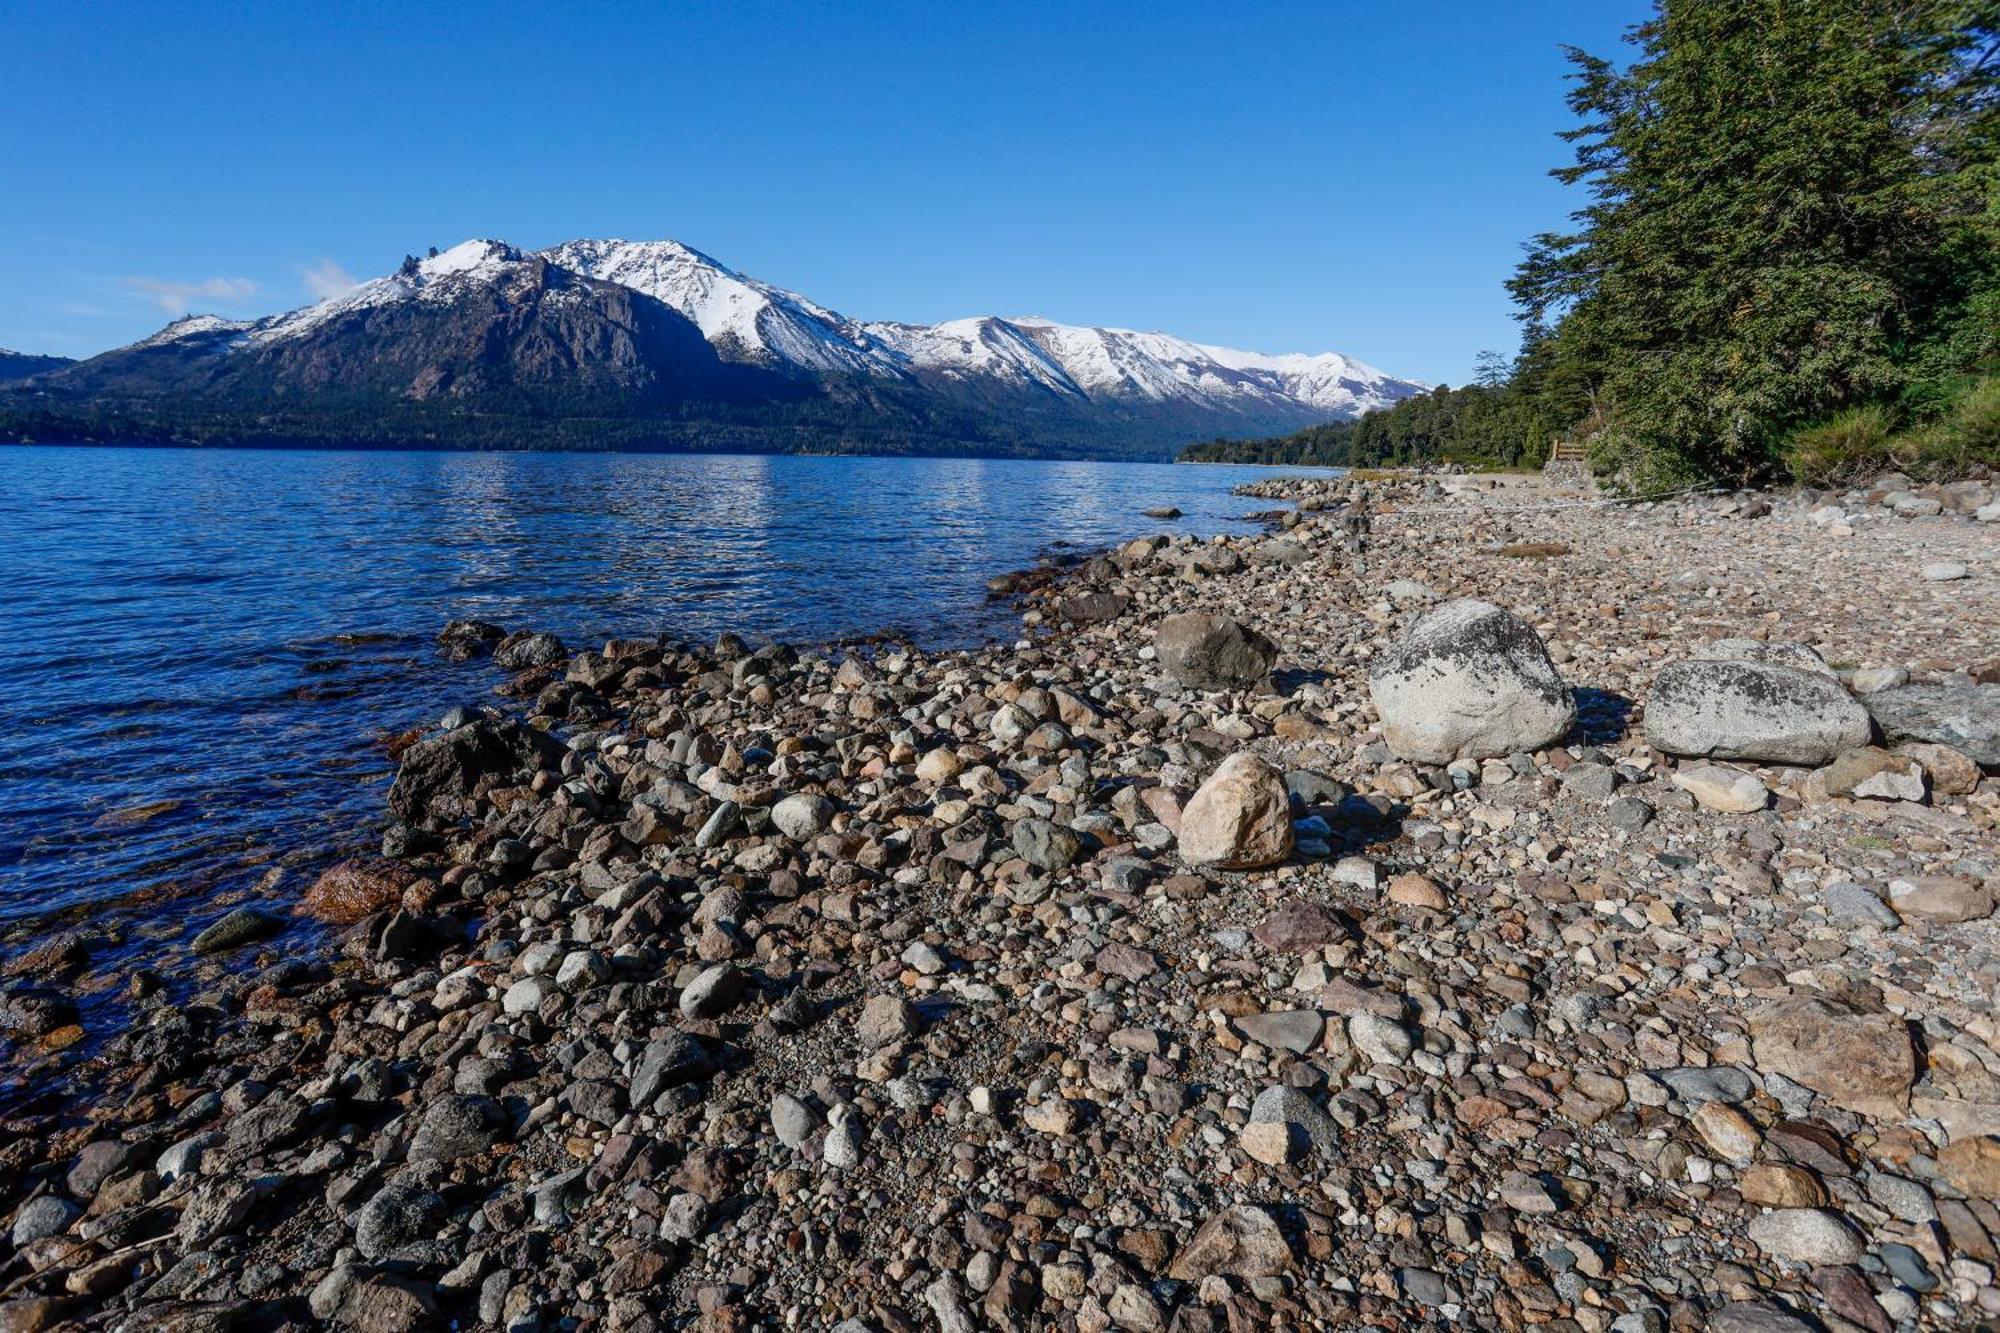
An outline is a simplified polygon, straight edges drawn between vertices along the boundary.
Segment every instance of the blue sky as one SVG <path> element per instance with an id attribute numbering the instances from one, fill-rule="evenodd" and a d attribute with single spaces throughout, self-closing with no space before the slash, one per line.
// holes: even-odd
<path id="1" fill-rule="evenodd" d="M 0 0 L 0 124 L 0 347 L 83 356 L 135 339 L 187 310 L 253 315 L 292 307 L 345 280 L 388 272 L 409 252 L 486 235 L 534 248 L 577 236 L 671 237 L 856 317 L 925 321 L 991 312 L 1152 329 L 1265 352 L 1342 350 L 1400 375 L 1462 383 L 1481 348 L 1513 349 L 1515 335 L 1502 285 L 1526 236 L 1559 223 L 1575 201 L 1544 175 L 1563 158 L 1562 42 L 1617 56 L 1621 31 L 1647 8 L 1636 0 L 1443 0 L 1398 4 L 611 5 L 125 4 Z"/>

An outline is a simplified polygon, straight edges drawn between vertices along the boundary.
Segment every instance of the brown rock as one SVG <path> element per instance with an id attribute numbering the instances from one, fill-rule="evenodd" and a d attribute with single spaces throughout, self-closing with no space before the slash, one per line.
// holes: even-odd
<path id="1" fill-rule="evenodd" d="M 1158 961 L 1152 954 L 1120 941 L 1115 941 L 1101 948 L 1095 957 L 1095 965 L 1100 972 L 1139 982 L 1158 970 Z"/>
<path id="2" fill-rule="evenodd" d="M 1762 1138 L 1755 1126 L 1739 1112 L 1725 1103 L 1717 1101 L 1704 1103 L 1698 1107 L 1690 1121 L 1709 1149 L 1722 1159 L 1739 1165 L 1747 1164 L 1755 1155 Z"/>
<path id="3" fill-rule="evenodd" d="M 1391 901 L 1403 905 L 1443 912 L 1447 906 L 1447 900 L 1441 889 L 1429 878 L 1420 874 L 1410 873 L 1396 876 L 1388 886 L 1387 895 Z"/>
<path id="4" fill-rule="evenodd" d="M 1457 1105 L 1454 1112 L 1455 1118 L 1469 1129 L 1479 1130 L 1512 1114 L 1508 1104 L 1489 1097 L 1475 1095 L 1461 1100 Z"/>
<path id="5" fill-rule="evenodd" d="M 1993 896 L 1988 889 L 1963 877 L 1948 875 L 1922 875 L 1908 881 L 1897 881 L 1891 883 L 1891 904 L 1900 915 L 1948 924 L 1985 919 L 1993 914 L 1995 906 Z"/>
<path id="6" fill-rule="evenodd" d="M 1923 799 L 1926 789 L 1924 770 L 1915 760 L 1875 747 L 1859 747 L 1842 753 L 1819 774 L 1830 796 L 1919 801 Z"/>
<path id="7" fill-rule="evenodd" d="M 1871 1333 L 1892 1333 L 1894 1325 L 1876 1299 L 1872 1287 L 1858 1269 L 1849 1264 L 1814 1269 L 1810 1279 L 1834 1313 Z"/>
<path id="8" fill-rule="evenodd" d="M 1258 1162 L 1272 1166 L 1285 1165 L 1296 1157 L 1301 1146 L 1293 1125 L 1283 1122 L 1253 1122 L 1244 1126 L 1238 1139 L 1245 1153 Z"/>
<path id="9" fill-rule="evenodd" d="M 674 1267 L 668 1256 L 654 1250 L 639 1250 L 626 1255 L 616 1261 L 604 1272 L 603 1283 L 605 1292 L 611 1296 L 631 1291 L 644 1291 L 655 1287 Z"/>
<path id="10" fill-rule="evenodd" d="M 1970 1197 L 1989 1200 L 2000 1199 L 2000 1139 L 1986 1136 L 1956 1138 L 1937 1154 L 1937 1162 L 1946 1179 Z"/>
<path id="11" fill-rule="evenodd" d="M 0 1333 L 43 1333 L 62 1322 L 70 1302 L 53 1297 L 25 1297 L 0 1303 Z"/>
<path id="12" fill-rule="evenodd" d="M 1211 865 L 1226 869 L 1252 869 L 1281 863 L 1291 855 L 1294 839 L 1287 791 L 1280 771 L 1256 755 L 1240 752 L 1225 759 L 1193 795 L 1182 814 L 1178 840 L 1183 859 L 1191 865 Z"/>
<path id="13" fill-rule="evenodd" d="M 1279 907 L 1252 931 L 1253 938 L 1265 948 L 1275 953 L 1302 953 L 1316 951 L 1328 944 L 1348 938 L 1351 932 L 1341 917 L 1330 909 L 1313 903 L 1291 902 Z"/>
<path id="14" fill-rule="evenodd" d="M 1779 1208 L 1809 1208 L 1825 1206 L 1830 1200 L 1830 1194 L 1814 1173 L 1800 1166 L 1773 1164 L 1761 1164 L 1744 1171 L 1739 1182 L 1739 1191 L 1747 1202 L 1764 1207 Z"/>
<path id="15" fill-rule="evenodd" d="M 1215 1274 L 1251 1279 L 1278 1276 L 1292 1264 L 1292 1254 L 1275 1219 L 1264 1209 L 1254 1205 L 1240 1205 L 1220 1212 L 1207 1220 L 1170 1264 L 1168 1275 L 1175 1280 L 1195 1282 Z"/>
<path id="16" fill-rule="evenodd" d="M 1887 1013 L 1865 1012 L 1820 996 L 1795 996 L 1771 1002 L 1752 1016 L 1753 1057 L 1760 1068 L 1782 1074 L 1826 1096 L 1840 1106 L 1866 1114 L 1898 1111 L 1906 1106 L 1908 1091 L 1915 1076 L 1915 1053 L 1903 1021 Z"/>
<path id="17" fill-rule="evenodd" d="M 327 869 L 301 898 L 298 910 L 303 914 L 334 924 L 353 924 L 377 912 L 402 904 L 404 891 L 417 877 L 413 871 L 397 862 L 374 856 L 360 856 L 343 861 Z"/>
<path id="18" fill-rule="evenodd" d="M 1976 789 L 1982 775 L 1978 764 L 1961 751 L 1951 746 L 1937 743 L 1913 742 L 1897 746 L 1895 752 L 1919 762 L 1928 774 L 1934 792 L 1949 795 L 1969 794 Z"/>
<path id="19" fill-rule="evenodd" d="M 67 932 L 45 940 L 31 949 L 0 964 L 0 974 L 9 977 L 30 977 L 43 980 L 63 980 L 73 976 L 88 966 L 92 957 L 87 939 L 76 932 Z"/>

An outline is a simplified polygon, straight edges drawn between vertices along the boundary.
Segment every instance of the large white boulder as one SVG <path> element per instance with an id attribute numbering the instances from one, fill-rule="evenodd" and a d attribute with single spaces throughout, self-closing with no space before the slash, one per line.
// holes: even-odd
<path id="1" fill-rule="evenodd" d="M 1459 759 L 1480 759 L 1539 749 L 1560 740 L 1576 721 L 1575 701 L 1540 638 L 1531 627 L 1502 608 L 1483 601 L 1466 599 L 1448 603 L 1422 617 L 1400 641 L 1377 657 L 1368 682 L 1387 744 L 1399 757 L 1440 765 Z"/>
<path id="2" fill-rule="evenodd" d="M 1866 744 L 1872 730 L 1868 711 L 1831 674 L 1768 661 L 1696 660 L 1672 664 L 1660 672 L 1646 701 L 1645 734 L 1650 744 L 1671 755 L 1818 767 L 1828 763 L 1845 751 Z"/>

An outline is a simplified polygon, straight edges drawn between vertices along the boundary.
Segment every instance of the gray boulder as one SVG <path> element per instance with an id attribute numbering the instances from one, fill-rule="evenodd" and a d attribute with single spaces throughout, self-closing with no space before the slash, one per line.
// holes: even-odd
<path id="1" fill-rule="evenodd" d="M 705 1048 L 693 1037 L 676 1029 L 669 1029 L 662 1038 L 652 1041 L 644 1048 L 634 1070 L 629 1091 L 631 1105 L 642 1110 L 651 1106 L 664 1090 L 690 1083 L 704 1081 L 714 1073 L 714 1065 Z"/>
<path id="2" fill-rule="evenodd" d="M 1832 676 L 1800 667 L 1748 661 L 1698 660 L 1672 664 L 1660 673 L 1646 702 L 1645 735 L 1656 748 L 1673 755 L 1810 766 L 1826 765 L 1844 751 L 1867 743 L 1871 730 L 1868 711 Z"/>
<path id="3" fill-rule="evenodd" d="M 355 1218 L 355 1245 L 364 1257 L 372 1260 L 387 1259 L 402 1248 L 437 1237 L 447 1218 L 446 1202 L 441 1196 L 413 1182 L 393 1181 L 381 1189 L 362 1206 Z"/>
<path id="4" fill-rule="evenodd" d="M 393 814 L 414 827 L 437 833 L 472 815 L 477 798 L 494 786 L 530 779 L 538 769 L 559 767 L 564 751 L 560 744 L 542 732 L 515 722 L 480 719 L 451 731 L 422 740 L 405 751 L 388 799 Z"/>
<path id="5" fill-rule="evenodd" d="M 1986 768 L 2000 767 L 2000 684 L 1917 684 L 1892 688 L 1867 696 L 1866 708 L 1890 741 L 1918 741 L 1952 746 Z"/>
<path id="6" fill-rule="evenodd" d="M 489 1097 L 455 1094 L 448 1094 L 435 1100 L 426 1108 L 407 1147 L 406 1155 L 409 1162 L 448 1162 L 485 1152 L 506 1137 L 509 1125 L 507 1116 L 499 1104 Z"/>
<path id="7" fill-rule="evenodd" d="M 84 1211 L 77 1205 L 56 1195 L 43 1194 L 22 1205 L 15 1215 L 11 1232 L 12 1245 L 18 1250 L 42 1239 L 63 1233 Z"/>
<path id="8" fill-rule="evenodd" d="M 1339 1145 L 1339 1128 L 1334 1119 L 1303 1090 L 1283 1085 L 1273 1085 L 1263 1090 L 1254 1101 L 1249 1118 L 1251 1123 L 1283 1123 L 1297 1126 L 1315 1151 L 1330 1152 Z"/>
<path id="9" fill-rule="evenodd" d="M 1832 677 L 1837 674 L 1818 652 L 1808 645 L 1797 641 L 1726 638 L 1711 642 L 1700 654 L 1702 660 L 1749 662 L 1791 667 Z"/>
<path id="10" fill-rule="evenodd" d="M 1016 824 L 1012 832 L 1012 846 L 1017 853 L 1034 868 L 1047 872 L 1062 871 L 1075 863 L 1081 852 L 1081 839 L 1070 829 L 1043 818 L 1027 818 Z"/>
<path id="11" fill-rule="evenodd" d="M 1499 607 L 1477 599 L 1453 600 L 1422 617 L 1401 640 L 1378 656 L 1370 672 L 1370 692 L 1382 721 L 1384 740 L 1398 756 L 1415 762 L 1442 764 L 1459 759 L 1480 759 L 1539 749 L 1561 739 L 1576 721 L 1574 699 L 1538 635 L 1526 623 Z"/>
<path id="12" fill-rule="evenodd" d="M 1266 681 L 1277 662 L 1277 648 L 1266 636 L 1226 616 L 1190 612 L 1170 617 L 1158 626 L 1154 648 L 1162 665 L 1178 683 L 1190 688 L 1215 689 L 1253 687 Z"/>

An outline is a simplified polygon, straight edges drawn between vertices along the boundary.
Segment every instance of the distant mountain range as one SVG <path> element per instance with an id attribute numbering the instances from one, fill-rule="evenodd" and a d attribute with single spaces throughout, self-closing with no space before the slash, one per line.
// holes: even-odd
<path id="1" fill-rule="evenodd" d="M 60 369 L 75 363 L 68 358 L 19 353 L 0 347 L 0 384 L 25 379 L 32 376 Z"/>
<path id="2" fill-rule="evenodd" d="M 680 243 L 579 240 L 531 253 L 489 239 L 405 260 L 396 272 L 302 309 L 253 321 L 190 315 L 142 341 L 80 362 L 0 354 L 0 438 L 456 447 L 746 449 L 796 451 L 1029 454 L 1168 458 L 1189 440 L 1279 433 L 1388 406 L 1425 388 L 1336 353 L 1270 356 L 1199 344 L 1165 334 L 987 316 L 930 325 L 859 321 L 734 270 Z"/>

